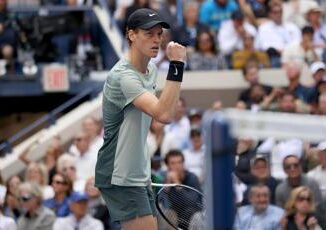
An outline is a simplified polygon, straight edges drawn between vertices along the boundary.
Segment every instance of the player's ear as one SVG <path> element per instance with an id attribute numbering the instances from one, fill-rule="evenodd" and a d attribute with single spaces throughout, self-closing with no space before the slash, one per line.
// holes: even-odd
<path id="1" fill-rule="evenodd" d="M 136 31 L 134 30 L 129 30 L 128 33 L 127 37 L 128 36 L 130 40 L 130 41 L 134 42 L 136 38 Z"/>

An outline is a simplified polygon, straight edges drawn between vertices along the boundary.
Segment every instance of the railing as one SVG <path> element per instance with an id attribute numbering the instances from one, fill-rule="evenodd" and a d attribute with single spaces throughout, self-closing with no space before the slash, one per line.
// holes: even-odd
<path id="1" fill-rule="evenodd" d="M 20 140 L 30 133 L 38 128 L 42 127 L 45 123 L 49 126 L 55 124 L 58 115 L 63 112 L 67 110 L 70 107 L 76 104 L 83 99 L 89 96 L 91 99 L 98 95 L 101 89 L 98 87 L 94 87 L 86 89 L 77 95 L 67 101 L 50 112 L 24 128 L 14 135 L 7 140 L 0 144 L 0 156 L 4 156 L 5 154 L 13 152 L 12 151 L 12 146 L 19 140 Z"/>

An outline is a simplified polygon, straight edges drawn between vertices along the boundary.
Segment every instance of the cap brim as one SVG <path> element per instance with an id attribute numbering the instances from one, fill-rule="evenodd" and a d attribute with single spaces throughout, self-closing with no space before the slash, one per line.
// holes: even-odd
<path id="1" fill-rule="evenodd" d="M 167 29 L 171 28 L 169 27 L 171 26 L 167 23 L 163 21 L 152 21 L 150 22 L 149 22 L 143 25 L 139 26 L 140 29 L 146 29 L 144 30 L 150 29 L 155 26 L 159 24 L 164 28 Z"/>

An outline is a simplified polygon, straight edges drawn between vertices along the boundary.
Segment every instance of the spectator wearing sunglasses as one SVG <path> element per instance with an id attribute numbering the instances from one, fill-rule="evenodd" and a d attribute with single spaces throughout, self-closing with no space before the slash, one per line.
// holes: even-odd
<path id="1" fill-rule="evenodd" d="M 69 197 L 72 191 L 72 181 L 66 176 L 62 174 L 58 173 L 52 177 L 52 181 L 51 185 L 54 191 L 54 197 L 50 199 L 45 200 L 43 204 L 54 211 L 57 217 L 62 217 L 66 216 L 70 213 L 69 206 Z"/>
<path id="2" fill-rule="evenodd" d="M 48 230 L 52 230 L 52 227 L 55 220 L 55 214 L 49 209 L 42 204 L 42 191 L 39 185 L 35 183 L 29 182 L 25 182 L 20 185 L 18 191 L 18 196 L 22 207 L 24 211 L 24 215 L 20 216 L 17 223 L 17 230 L 33 230 L 37 229 Z"/>
<path id="3" fill-rule="evenodd" d="M 307 186 L 301 186 L 296 188 L 292 191 L 288 200 L 285 206 L 286 211 L 286 215 L 282 219 L 281 224 L 283 229 L 291 230 L 294 229 L 311 229 L 316 230 L 323 229 L 319 225 L 315 214 L 315 205 L 313 193 Z"/>
<path id="4" fill-rule="evenodd" d="M 300 159 L 295 155 L 289 155 L 284 158 L 283 163 L 283 168 L 287 176 L 284 181 L 277 186 L 276 191 L 276 204 L 281 207 L 285 207 L 286 202 L 292 191 L 294 189 L 300 186 L 304 186 L 308 187 L 311 191 L 315 199 L 315 203 L 317 212 L 321 213 L 325 213 L 325 209 L 322 202 L 322 198 L 318 183 L 315 180 L 308 177 L 303 173 L 302 167 L 300 163 Z M 319 222 L 324 222 L 325 217 L 320 216 Z"/>

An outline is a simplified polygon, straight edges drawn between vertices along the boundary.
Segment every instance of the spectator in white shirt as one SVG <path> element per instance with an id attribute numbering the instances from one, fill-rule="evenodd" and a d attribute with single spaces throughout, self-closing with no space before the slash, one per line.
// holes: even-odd
<path id="1" fill-rule="evenodd" d="M 166 153 L 170 150 L 173 149 L 177 149 L 182 150 L 186 149 L 189 145 L 190 123 L 189 119 L 186 115 L 186 102 L 184 98 L 180 98 L 178 102 L 177 101 L 175 116 L 174 115 L 174 120 L 169 124 L 164 127 L 164 136 L 161 147 L 161 157 L 164 158 Z"/>
<path id="2" fill-rule="evenodd" d="M 201 131 L 197 129 L 192 129 L 190 133 L 191 145 L 191 147 L 183 151 L 184 156 L 185 160 L 184 165 L 187 170 L 195 174 L 198 178 L 200 183 L 203 183 L 204 179 L 204 175 L 205 161 L 204 163 L 205 157 L 205 151 L 202 138 Z"/>
<path id="3" fill-rule="evenodd" d="M 15 230 L 17 229 L 16 224 L 13 218 L 9 217 L 3 215 L 3 211 L 2 210 L 4 207 L 4 198 L 6 191 L 6 187 L 1 185 L 1 181 L 0 184 L 0 229 L 11 230 Z"/>
<path id="4" fill-rule="evenodd" d="M 258 48 L 262 50 L 267 52 L 270 57 L 272 67 L 280 67 L 280 57 L 286 45 L 292 42 L 298 42 L 301 38 L 301 34 L 299 28 L 295 24 L 287 22 L 282 23 L 282 6 L 277 4 L 270 6 L 269 15 L 270 21 L 263 24 L 259 26 L 258 31 L 257 44 Z"/>
<path id="5" fill-rule="evenodd" d="M 70 209 L 72 213 L 68 216 L 63 218 L 57 218 L 53 226 L 53 230 L 103 230 L 104 228 L 102 222 L 94 218 L 88 214 L 87 215 L 88 207 L 88 197 L 89 196 L 84 193 L 76 192 L 70 196 Z"/>
<path id="6" fill-rule="evenodd" d="M 222 23 L 220 30 L 218 34 L 218 39 L 219 47 L 221 51 L 224 55 L 231 55 L 233 51 L 243 49 L 244 46 L 243 41 L 246 34 L 248 32 L 251 36 L 255 37 L 257 32 L 254 26 L 250 24 L 244 20 L 244 14 L 239 10 L 236 11 L 231 14 L 231 19 L 226 21 Z"/>
<path id="7" fill-rule="evenodd" d="M 317 147 L 318 157 L 320 165 L 319 165 L 315 168 L 307 173 L 307 175 L 309 178 L 313 178 L 319 185 L 319 187 L 322 193 L 322 197 L 325 204 L 326 200 L 326 141 L 322 141 Z"/>

